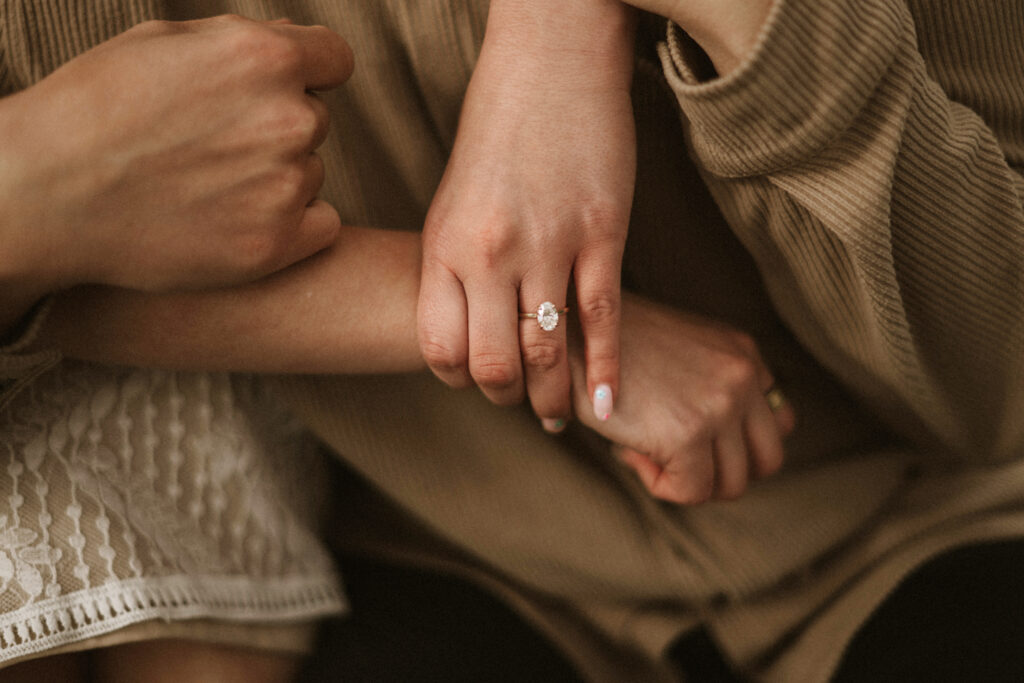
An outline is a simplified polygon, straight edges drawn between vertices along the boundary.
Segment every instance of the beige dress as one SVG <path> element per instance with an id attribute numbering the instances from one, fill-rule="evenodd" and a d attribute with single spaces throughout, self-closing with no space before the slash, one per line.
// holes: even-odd
<path id="1" fill-rule="evenodd" d="M 310 626 L 323 616 L 341 613 L 346 604 L 333 563 L 316 536 L 324 490 L 313 496 L 324 464 L 317 448 L 258 381 L 250 377 L 105 368 L 66 361 L 39 377 L 0 410 L 0 655 L 1 664 L 60 650 L 158 636 L 196 637 L 227 644 L 258 644 L 282 652 L 302 652 L 309 646 Z M 191 629 L 171 628 L 170 623 L 192 621 Z"/>
<path id="2" fill-rule="evenodd" d="M 497 410 L 473 392 L 451 392 L 429 377 L 284 378 L 272 387 L 317 434 L 374 485 L 371 491 L 335 491 L 349 510 L 333 526 L 341 542 L 359 550 L 459 572 L 495 590 L 555 641 L 590 681 L 670 679 L 661 655 L 676 636 L 699 623 L 708 627 L 734 664 L 753 677 L 783 681 L 827 681 L 854 631 L 905 575 L 943 550 L 980 540 L 1024 536 L 1024 211 L 1024 7 L 996 0 L 778 0 L 755 55 L 730 78 L 700 84 L 691 71 L 693 45 L 662 21 L 643 21 L 634 87 L 641 164 L 623 280 L 629 288 L 670 305 L 724 319 L 752 333 L 801 417 L 785 469 L 737 501 L 683 509 L 658 503 L 586 433 L 549 438 L 526 411 Z M 6 81 L 23 87 L 75 52 L 146 14 L 182 18 L 222 12 L 327 24 L 350 39 L 358 59 L 351 83 L 325 96 L 335 127 L 323 150 L 328 176 L 323 195 L 352 223 L 413 230 L 420 225 L 455 137 L 459 107 L 483 35 L 485 0 L 243 0 L 189 1 L 100 0 L 81 16 L 50 0 L 5 25 Z"/>

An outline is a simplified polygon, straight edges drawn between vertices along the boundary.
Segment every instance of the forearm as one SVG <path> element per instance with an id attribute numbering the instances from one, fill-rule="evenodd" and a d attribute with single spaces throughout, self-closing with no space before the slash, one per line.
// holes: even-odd
<path id="1" fill-rule="evenodd" d="M 65 270 L 72 255 L 71 250 L 63 248 L 44 227 L 39 219 L 25 212 L 25 196 L 29 194 L 30 186 L 48 183 L 51 179 L 42 177 L 30 159 L 40 154 L 40 149 L 26 150 L 26 144 L 32 145 L 25 135 L 27 122 L 25 109 L 21 104 L 24 95 L 13 95 L 0 99 L 0 222 L 0 341 L 14 333 L 16 325 L 34 304 L 65 281 Z"/>
<path id="2" fill-rule="evenodd" d="M 415 312 L 420 270 L 419 234 L 357 228 L 346 228 L 335 246 L 299 264 L 256 283 L 236 288 L 179 294 L 154 295 L 103 287 L 81 287 L 59 295 L 38 343 L 56 347 L 67 356 L 92 361 L 167 368 L 292 373 L 368 373 L 413 371 L 423 367 L 416 339 Z"/>

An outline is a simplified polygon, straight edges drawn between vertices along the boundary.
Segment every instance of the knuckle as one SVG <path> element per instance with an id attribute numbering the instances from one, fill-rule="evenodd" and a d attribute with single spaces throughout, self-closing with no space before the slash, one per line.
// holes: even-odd
<path id="1" fill-rule="evenodd" d="M 746 490 L 748 483 L 746 477 L 744 477 L 721 482 L 717 493 L 717 497 L 723 500 L 734 500 L 742 496 Z"/>
<path id="2" fill-rule="evenodd" d="M 559 366 L 567 355 L 563 346 L 557 339 L 539 339 L 524 345 L 522 351 L 523 364 L 528 368 L 541 371 L 549 371 Z"/>
<path id="3" fill-rule="evenodd" d="M 440 338 L 433 336 L 428 332 L 420 341 L 420 351 L 427 365 L 437 372 L 445 374 L 455 374 L 465 371 L 466 360 L 464 355 Z"/>
<path id="4" fill-rule="evenodd" d="M 285 102 L 279 102 L 270 113 L 268 124 L 268 129 L 273 131 L 273 136 L 287 150 L 297 151 L 309 148 L 316 137 L 322 124 L 319 116 L 313 107 L 307 103 L 290 99 Z"/>
<path id="5" fill-rule="evenodd" d="M 216 23 L 228 24 L 229 25 L 248 24 L 253 22 L 236 13 L 224 13 L 210 18 L 208 21 Z"/>
<path id="6" fill-rule="evenodd" d="M 284 238 L 298 222 L 305 206 L 310 199 L 306 177 L 307 170 L 297 164 L 282 164 L 264 175 L 260 180 L 258 188 L 259 195 L 254 199 L 266 223 L 264 227 L 267 232 Z"/>
<path id="7" fill-rule="evenodd" d="M 308 200 L 305 190 L 307 182 L 307 169 L 297 164 L 289 164 L 279 169 L 276 181 L 276 192 L 285 209 L 290 210 L 296 207 L 296 203 L 305 204 Z"/>
<path id="8" fill-rule="evenodd" d="M 663 440 L 666 445 L 672 448 L 679 448 L 688 451 L 698 450 L 710 440 L 710 426 L 706 417 L 693 412 L 683 416 L 678 422 L 675 433 L 672 437 Z"/>
<path id="9" fill-rule="evenodd" d="M 781 447 L 762 448 L 756 459 L 758 476 L 769 476 L 780 470 L 784 462 L 784 453 Z"/>
<path id="10" fill-rule="evenodd" d="M 694 505 L 704 503 L 712 499 L 714 492 L 714 481 L 712 476 L 707 475 L 697 476 L 690 479 L 689 486 L 685 487 L 682 494 L 685 499 L 684 503 Z"/>
<path id="11" fill-rule="evenodd" d="M 605 235 L 607 239 L 613 239 L 617 242 L 623 241 L 626 232 L 622 229 L 627 221 L 627 216 L 623 211 L 621 206 L 616 202 L 604 199 L 593 199 L 584 206 L 580 207 L 580 213 L 579 222 L 583 230 L 592 235 Z"/>
<path id="12" fill-rule="evenodd" d="M 311 24 L 303 26 L 307 35 L 316 34 L 316 40 L 321 41 L 339 41 L 344 42 L 338 34 L 325 25 L 321 24 Z"/>
<path id="13" fill-rule="evenodd" d="M 758 345 L 752 336 L 746 332 L 738 331 L 733 331 L 733 343 L 745 354 L 752 357 L 757 357 L 759 354 Z"/>
<path id="14" fill-rule="evenodd" d="M 481 231 L 477 238 L 476 252 L 482 266 L 487 270 L 496 270 L 506 265 L 508 261 L 508 255 L 512 250 L 516 239 L 511 230 L 496 226 L 503 224 L 492 223 L 485 230 Z"/>
<path id="15" fill-rule="evenodd" d="M 585 328 L 613 326 L 617 323 L 619 312 L 619 298 L 614 292 L 599 292 L 591 295 L 580 301 L 580 319 Z"/>
<path id="16" fill-rule="evenodd" d="M 673 502 L 685 505 L 696 505 L 710 501 L 714 493 L 714 482 L 710 476 L 692 476 L 680 481 L 674 488 L 666 490 L 673 496 Z"/>
<path id="17" fill-rule="evenodd" d="M 239 22 L 233 26 L 233 47 L 241 57 L 246 58 L 257 72 L 265 77 L 267 73 L 296 73 L 301 66 L 302 54 L 300 46 L 287 36 L 254 22 Z"/>
<path id="18" fill-rule="evenodd" d="M 709 391 L 704 397 L 703 401 L 704 415 L 700 423 L 709 429 L 711 425 L 720 423 L 731 415 L 736 405 L 736 394 L 723 382 Z"/>
<path id="19" fill-rule="evenodd" d="M 470 366 L 471 374 L 479 386 L 499 392 L 513 387 L 518 379 L 518 368 L 516 362 L 502 355 L 493 354 L 479 355 L 471 359 Z"/>
<path id="20" fill-rule="evenodd" d="M 730 397 L 738 397 L 752 389 L 757 384 L 757 368 L 755 363 L 750 357 L 730 354 L 722 358 L 720 362 L 718 377 L 723 389 Z"/>
<path id="21" fill-rule="evenodd" d="M 289 119 L 290 129 L 300 136 L 301 142 L 306 143 L 312 140 L 317 136 L 320 129 L 327 125 L 326 121 L 308 99 L 303 99 L 300 104 L 296 106 Z"/>
<path id="22" fill-rule="evenodd" d="M 317 246 L 324 247 L 334 243 L 340 235 L 343 226 L 339 214 L 333 206 L 323 205 L 321 209 L 314 214 L 308 209 L 304 215 L 304 222 L 308 223 L 316 229 L 310 231 L 318 237 Z"/>

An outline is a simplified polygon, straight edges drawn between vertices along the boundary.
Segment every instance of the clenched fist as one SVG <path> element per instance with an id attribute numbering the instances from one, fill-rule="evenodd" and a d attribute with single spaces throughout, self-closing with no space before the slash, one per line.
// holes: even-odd
<path id="1" fill-rule="evenodd" d="M 228 16 L 196 21 L 143 23 L 77 57 L 29 89 L 0 101 L 0 239 L 7 255 L 0 264 L 0 276 L 13 283 L 31 280 L 42 290 L 92 282 L 155 291 L 234 284 L 255 279 L 309 256 L 332 243 L 341 225 L 334 209 L 316 198 L 324 178 L 323 163 L 315 152 L 327 134 L 328 113 L 315 92 L 336 87 L 349 78 L 354 60 L 343 38 L 326 28 L 296 26 L 287 21 L 261 22 Z"/>

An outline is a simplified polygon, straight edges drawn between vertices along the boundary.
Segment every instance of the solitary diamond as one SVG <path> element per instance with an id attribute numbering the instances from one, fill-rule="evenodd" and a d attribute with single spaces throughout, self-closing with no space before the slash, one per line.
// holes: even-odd
<path id="1" fill-rule="evenodd" d="M 558 310 L 552 302 L 544 302 L 539 307 L 537 313 L 537 319 L 541 328 L 546 331 L 552 331 L 557 327 L 559 320 L 559 314 Z"/>

